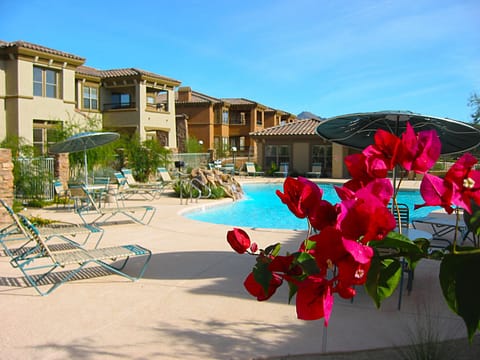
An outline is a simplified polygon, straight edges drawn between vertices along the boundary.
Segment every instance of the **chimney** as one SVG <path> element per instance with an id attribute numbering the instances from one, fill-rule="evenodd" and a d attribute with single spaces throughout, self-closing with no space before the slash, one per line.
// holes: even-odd
<path id="1" fill-rule="evenodd" d="M 192 100 L 192 92 L 190 87 L 184 86 L 186 87 L 179 87 L 178 90 L 178 101 L 181 102 L 191 102 Z"/>

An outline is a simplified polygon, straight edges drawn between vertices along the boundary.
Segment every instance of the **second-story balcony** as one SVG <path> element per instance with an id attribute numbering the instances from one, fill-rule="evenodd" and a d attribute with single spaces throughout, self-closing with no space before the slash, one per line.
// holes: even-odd
<path id="1" fill-rule="evenodd" d="M 112 103 L 107 103 L 103 104 L 104 111 L 112 110 L 125 109 L 135 109 L 136 107 L 136 103 L 134 102 L 116 102 Z"/>

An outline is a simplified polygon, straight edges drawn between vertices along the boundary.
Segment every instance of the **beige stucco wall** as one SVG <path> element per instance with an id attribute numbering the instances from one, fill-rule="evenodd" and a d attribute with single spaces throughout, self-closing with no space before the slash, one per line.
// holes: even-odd
<path id="1" fill-rule="evenodd" d="M 9 60 L 5 87 L 7 95 L 6 106 L 6 132 L 11 135 L 15 135 L 23 138 L 30 142 L 33 142 L 33 120 L 53 120 L 65 121 L 74 118 L 75 98 L 74 75 L 74 71 L 70 69 L 63 69 L 56 67 L 51 68 L 62 72 L 61 81 L 59 85 L 64 98 L 60 99 L 33 96 L 33 63 L 28 61 L 18 60 L 17 62 Z"/>
<path id="2" fill-rule="evenodd" d="M 294 165 L 293 171 L 297 172 L 302 174 L 310 170 L 310 143 L 306 142 L 294 142 L 292 146 L 292 162 Z"/>
<path id="3" fill-rule="evenodd" d="M 6 96 L 5 89 L 5 78 L 6 74 L 5 69 L 6 64 L 5 61 L 0 60 L 0 141 L 4 139 L 6 136 L 6 121 L 5 98 L 5 94 Z"/>
<path id="4" fill-rule="evenodd" d="M 332 178 L 347 178 L 349 175 L 344 163 L 344 159 L 348 154 L 348 148 L 334 143 L 332 145 Z"/>

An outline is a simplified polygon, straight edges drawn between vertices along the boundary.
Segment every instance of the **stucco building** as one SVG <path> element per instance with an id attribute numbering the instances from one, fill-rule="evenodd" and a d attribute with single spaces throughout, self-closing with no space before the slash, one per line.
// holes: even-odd
<path id="1" fill-rule="evenodd" d="M 177 149 L 177 141 L 174 92 L 180 81 L 135 68 L 100 70 L 84 65 L 86 59 L 79 56 L 43 46 L 22 41 L 6 42 L 0 40 L 0 141 L 8 135 L 23 138 L 35 146 L 39 154 L 47 153 L 49 144 L 56 142 L 55 131 L 67 122 L 81 123 L 90 120 L 99 122 L 102 128 L 132 135 L 137 134 L 141 140 L 156 139 L 164 146 Z M 159 94 L 163 95 L 163 103 L 156 103 Z"/>

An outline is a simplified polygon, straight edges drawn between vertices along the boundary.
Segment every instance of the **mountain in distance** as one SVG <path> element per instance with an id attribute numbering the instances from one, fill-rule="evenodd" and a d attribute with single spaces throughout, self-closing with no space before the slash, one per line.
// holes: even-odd
<path id="1" fill-rule="evenodd" d="M 297 118 L 302 120 L 305 119 L 310 119 L 323 120 L 325 119 L 321 117 L 310 112 L 306 111 L 302 111 L 301 113 L 297 115 Z"/>

